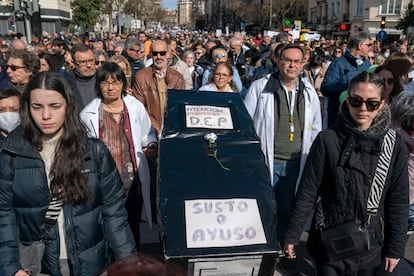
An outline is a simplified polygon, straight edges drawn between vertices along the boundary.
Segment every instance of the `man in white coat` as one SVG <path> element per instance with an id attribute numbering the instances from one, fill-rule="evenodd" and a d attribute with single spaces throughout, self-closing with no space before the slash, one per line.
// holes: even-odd
<path id="1" fill-rule="evenodd" d="M 245 105 L 254 122 L 257 133 L 261 141 L 261 146 L 270 174 L 275 193 L 277 208 L 277 231 L 278 239 L 283 249 L 283 237 L 293 205 L 295 193 L 305 161 L 312 143 L 322 128 L 319 99 L 315 90 L 306 78 L 300 78 L 304 63 L 304 49 L 297 45 L 289 44 L 283 47 L 277 60 L 278 72 L 253 82 L 244 100 Z"/>

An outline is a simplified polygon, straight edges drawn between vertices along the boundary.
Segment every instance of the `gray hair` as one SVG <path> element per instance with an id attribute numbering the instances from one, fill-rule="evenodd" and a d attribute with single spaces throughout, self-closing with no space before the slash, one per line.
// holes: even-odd
<path id="1" fill-rule="evenodd" d="M 114 45 L 114 48 L 118 47 L 122 47 L 122 49 L 125 49 L 125 40 L 117 40 L 119 41 L 115 41 L 113 47 Z"/>
<path id="2" fill-rule="evenodd" d="M 104 56 L 106 61 L 108 61 L 108 55 L 105 51 L 99 50 L 94 50 L 93 53 L 95 59 L 97 60 L 99 56 Z"/>
<path id="3" fill-rule="evenodd" d="M 412 128 L 412 124 L 414 121 L 414 93 L 407 91 L 402 91 L 399 96 L 395 97 L 391 105 L 391 113 L 392 117 L 391 118 L 394 123 L 400 126 L 404 129 L 411 130 Z"/>
<path id="4" fill-rule="evenodd" d="M 359 32 L 359 33 L 351 37 L 348 42 L 348 48 L 351 49 L 357 49 L 359 44 L 362 43 L 363 43 L 368 39 L 370 39 L 370 37 L 367 33 L 363 32 Z"/>
<path id="5" fill-rule="evenodd" d="M 142 48 L 142 44 L 137 38 L 130 36 L 132 37 L 128 37 L 125 41 L 125 45 L 124 49 L 133 49 L 135 45 L 136 46 L 140 46 L 138 47 Z"/>

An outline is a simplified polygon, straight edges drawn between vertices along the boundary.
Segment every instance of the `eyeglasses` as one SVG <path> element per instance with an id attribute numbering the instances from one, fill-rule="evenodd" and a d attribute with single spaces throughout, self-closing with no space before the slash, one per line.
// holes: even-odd
<path id="1" fill-rule="evenodd" d="M 380 107 L 381 101 L 371 100 L 362 100 L 362 99 L 357 97 L 349 96 L 348 98 L 348 102 L 350 106 L 354 108 L 358 108 L 362 106 L 362 105 L 364 102 L 368 111 L 374 111 L 378 109 Z"/>
<path id="2" fill-rule="evenodd" d="M 99 84 L 103 87 L 109 87 L 110 85 L 117 86 L 121 85 L 123 83 L 120 81 L 115 81 L 111 82 L 105 81 L 103 81 Z"/>
<path id="3" fill-rule="evenodd" d="M 26 68 L 25 66 L 11 65 L 5 65 L 6 70 L 10 68 L 12 71 L 15 71 L 19 69 Z"/>
<path id="4" fill-rule="evenodd" d="M 167 51 L 152 51 L 152 56 L 159 56 L 157 55 L 165 56 L 167 53 Z"/>
<path id="5" fill-rule="evenodd" d="M 301 65 L 303 62 L 303 60 L 297 59 L 292 59 L 284 57 L 281 57 L 280 60 L 284 62 L 292 64 L 290 63 L 292 63 L 296 65 Z"/>
<path id="6" fill-rule="evenodd" d="M 226 54 L 224 53 L 220 53 L 222 54 L 216 54 L 214 55 L 216 59 L 217 58 L 222 58 L 226 57 Z"/>
<path id="7" fill-rule="evenodd" d="M 141 49 L 136 50 L 134 49 L 130 49 L 128 50 L 132 51 L 136 53 L 140 53 L 141 51 Z"/>
<path id="8" fill-rule="evenodd" d="M 335 50 L 335 53 L 342 53 L 342 51 L 340 50 Z"/>
<path id="9" fill-rule="evenodd" d="M 387 84 L 390 85 L 394 85 L 395 84 L 395 80 L 391 78 L 389 79 L 384 79 Z"/>
<path id="10" fill-rule="evenodd" d="M 367 43 L 369 44 L 365 43 L 362 43 L 362 44 L 367 46 L 370 47 L 374 44 L 371 43 Z"/>
<path id="11" fill-rule="evenodd" d="M 214 76 L 219 78 L 224 77 L 222 78 L 226 78 L 230 76 L 229 74 L 221 73 L 215 73 Z"/>
<path id="12" fill-rule="evenodd" d="M 87 60 L 79 60 L 74 62 L 79 66 L 83 66 L 87 64 L 87 63 L 91 64 L 95 64 L 95 60 L 94 59 L 91 59 Z"/>
<path id="13" fill-rule="evenodd" d="M 97 65 L 102 64 L 106 62 L 107 61 L 103 60 L 105 61 L 97 60 L 95 61 L 95 65 Z"/>

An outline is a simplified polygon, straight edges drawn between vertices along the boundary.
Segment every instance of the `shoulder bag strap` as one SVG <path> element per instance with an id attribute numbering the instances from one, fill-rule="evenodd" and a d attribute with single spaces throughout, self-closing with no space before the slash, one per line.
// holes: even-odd
<path id="1" fill-rule="evenodd" d="M 396 132 L 390 128 L 385 135 L 375 173 L 373 178 L 371 187 L 367 203 L 367 211 L 369 215 L 376 215 L 377 213 L 380 202 L 384 188 L 386 179 L 388 174 L 392 156 L 395 144 L 396 136 Z"/>

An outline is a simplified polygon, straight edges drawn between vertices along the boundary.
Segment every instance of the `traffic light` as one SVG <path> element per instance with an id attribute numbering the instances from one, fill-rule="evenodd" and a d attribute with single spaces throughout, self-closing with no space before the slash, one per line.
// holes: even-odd
<path id="1" fill-rule="evenodd" d="M 383 29 L 385 28 L 386 21 L 386 17 L 384 16 L 382 16 L 381 21 L 380 28 Z"/>

